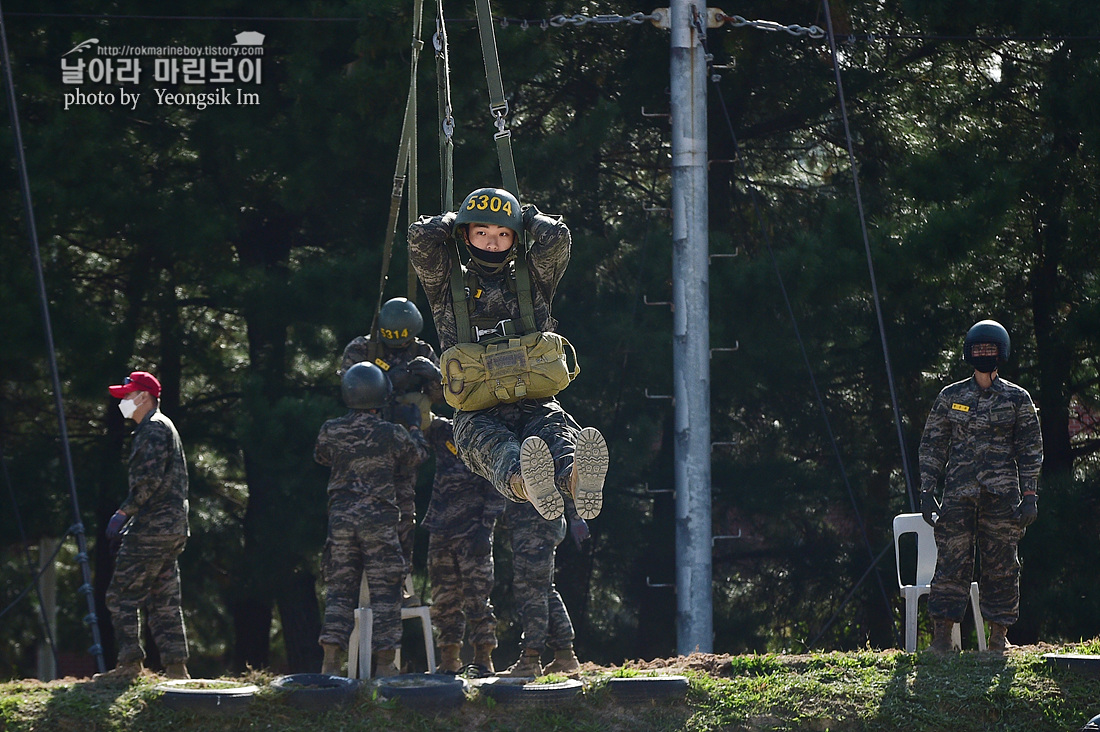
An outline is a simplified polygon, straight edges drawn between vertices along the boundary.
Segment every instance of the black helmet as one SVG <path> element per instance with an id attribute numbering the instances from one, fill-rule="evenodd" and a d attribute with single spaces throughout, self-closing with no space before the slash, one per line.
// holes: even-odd
<path id="1" fill-rule="evenodd" d="M 1082 727 L 1081 727 L 1079 732 L 1087 732 L 1095 730 L 1100 730 L 1100 715 L 1096 715 L 1090 720 Z"/>
<path id="2" fill-rule="evenodd" d="M 978 371 L 984 373 L 991 373 L 1007 360 L 1011 351 L 1010 337 L 1006 329 L 999 323 L 993 320 L 983 320 L 973 325 L 967 333 L 964 343 L 964 360 Z M 991 345 L 995 347 L 995 351 L 987 347 Z"/>
<path id="3" fill-rule="evenodd" d="M 344 403 L 349 409 L 371 409 L 383 406 L 389 398 L 392 389 L 389 379 L 379 367 L 369 362 L 360 362 L 349 367 L 342 377 L 341 391 Z"/>
<path id="4" fill-rule="evenodd" d="M 381 341 L 387 346 L 393 348 L 402 348 L 410 344 L 421 331 L 423 327 L 423 318 L 415 304 L 404 297 L 389 299 L 380 309 L 378 321 Z"/>

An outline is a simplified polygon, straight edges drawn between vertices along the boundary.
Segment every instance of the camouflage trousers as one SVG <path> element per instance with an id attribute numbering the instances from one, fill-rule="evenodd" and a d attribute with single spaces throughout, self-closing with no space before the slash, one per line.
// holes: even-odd
<path id="1" fill-rule="evenodd" d="M 127 535 L 123 540 L 116 559 L 114 571 L 106 593 L 106 607 L 110 611 L 118 650 L 118 664 L 145 660 L 145 653 L 141 643 L 142 629 L 142 613 L 144 609 L 152 636 L 164 664 L 185 662 L 189 655 L 181 608 L 181 594 L 178 561 L 187 541 L 187 536 L 161 536 L 151 537 Z"/>
<path id="2" fill-rule="evenodd" d="M 319 643 L 346 646 L 354 623 L 354 611 L 359 605 L 360 584 L 365 573 L 370 595 L 370 605 L 373 617 L 372 642 L 374 650 L 395 649 L 400 646 L 402 632 L 401 615 L 401 587 L 406 567 L 398 537 L 396 516 L 380 516 L 366 504 L 354 504 L 343 507 L 330 506 L 328 535 L 322 559 L 322 573 L 326 586 L 326 599 L 324 620 Z"/>
<path id="3" fill-rule="evenodd" d="M 397 502 L 400 512 L 400 517 L 397 529 L 399 541 L 407 567 L 407 571 L 412 571 L 412 565 L 415 536 L 415 489 L 418 475 L 414 471 L 411 476 L 404 476 L 400 479 L 395 481 Z"/>
<path id="4" fill-rule="evenodd" d="M 560 490 L 566 491 L 572 471 L 576 442 L 581 427 L 561 406 L 555 398 L 540 400 L 526 400 L 472 412 L 456 412 L 454 420 L 454 439 L 459 456 L 471 471 L 491 482 L 498 492 L 513 501 L 517 500 L 509 486 L 509 479 L 519 471 L 519 454 L 521 442 L 529 436 L 538 436 L 547 443 L 555 465 L 555 481 Z"/>
<path id="5" fill-rule="evenodd" d="M 929 610 L 932 617 L 961 622 L 965 615 L 975 568 L 975 549 L 980 565 L 979 589 L 981 613 L 985 621 L 1011 627 L 1018 619 L 1020 594 L 1020 565 L 1017 554 L 1018 543 L 1024 532 L 1013 515 L 1019 502 L 1017 494 L 997 495 L 983 492 L 976 496 L 945 495 L 935 530 L 938 557 L 929 597 Z"/>
<path id="6" fill-rule="evenodd" d="M 541 517 L 530 503 L 511 503 L 506 507 L 504 518 L 509 533 L 513 557 L 513 592 L 523 631 L 522 642 L 523 649 L 554 650 L 570 647 L 574 639 L 574 630 L 565 605 L 554 584 L 555 558 L 557 546 L 566 536 L 566 522 L 564 517 L 549 521 Z"/>
<path id="7" fill-rule="evenodd" d="M 439 644 L 461 644 L 468 624 L 469 630 L 470 645 L 497 645 L 496 619 L 490 597 L 494 582 L 494 568 L 491 532 L 475 532 L 472 536 L 446 537 L 434 534 L 429 537 L 428 568 L 432 591 L 431 619 L 438 633 Z"/>

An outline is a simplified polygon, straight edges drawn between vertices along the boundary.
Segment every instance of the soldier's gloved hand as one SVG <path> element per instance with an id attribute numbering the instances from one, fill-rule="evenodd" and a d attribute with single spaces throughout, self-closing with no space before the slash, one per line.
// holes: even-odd
<path id="1" fill-rule="evenodd" d="M 522 206 L 522 222 L 525 230 L 530 230 L 530 226 L 535 216 L 541 212 L 532 204 L 527 204 Z"/>
<path id="2" fill-rule="evenodd" d="M 921 512 L 926 523 L 934 527 L 935 523 L 934 513 L 938 513 L 940 509 L 940 505 L 936 500 L 933 491 L 922 491 L 921 496 Z"/>
<path id="3" fill-rule="evenodd" d="M 409 363 L 407 368 L 410 374 L 426 382 L 442 383 L 442 374 L 440 368 L 434 364 L 431 360 L 424 356 L 418 356 Z"/>
<path id="4" fill-rule="evenodd" d="M 590 531 L 586 521 L 582 518 L 569 519 L 569 530 L 577 548 L 580 549 L 584 541 L 590 539 Z"/>
<path id="5" fill-rule="evenodd" d="M 109 520 L 105 532 L 106 537 L 110 540 L 119 540 L 121 536 L 121 531 L 128 519 L 128 516 L 120 511 L 116 511 Z"/>
<path id="6" fill-rule="evenodd" d="M 1024 495 L 1020 504 L 1017 508 L 1014 514 L 1014 518 L 1019 522 L 1021 528 L 1026 528 L 1034 522 L 1037 518 L 1037 495 L 1033 494 Z"/>
<path id="7" fill-rule="evenodd" d="M 408 428 L 416 427 L 419 428 L 421 421 L 421 413 L 419 408 L 413 404 L 398 403 L 392 407 L 393 421 Z"/>

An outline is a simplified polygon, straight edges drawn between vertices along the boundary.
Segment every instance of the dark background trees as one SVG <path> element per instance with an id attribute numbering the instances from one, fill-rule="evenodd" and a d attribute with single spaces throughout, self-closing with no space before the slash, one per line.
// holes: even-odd
<path id="1" fill-rule="evenodd" d="M 302 670 L 316 663 L 317 563 L 324 536 L 324 471 L 311 463 L 312 442 L 322 421 L 340 412 L 334 368 L 342 345 L 367 329 L 376 300 L 385 222 L 408 81 L 412 4 L 381 1 L 267 4 L 261 21 L 247 3 L 201 2 L 155 12 L 225 20 L 158 20 L 130 2 L 25 3 L 9 0 L 4 6 L 85 524 L 97 535 L 123 495 L 128 430 L 104 388 L 133 368 L 149 367 L 165 384 L 164 407 L 183 433 L 192 470 L 192 539 L 182 559 L 185 607 L 199 672 L 263 665 Z M 1085 2 L 1042 2 L 1019 7 L 898 1 L 833 3 L 847 101 L 910 473 L 928 407 L 941 385 L 967 375 L 959 353 L 965 328 L 982 317 L 996 317 L 1012 332 L 1014 354 L 1003 375 L 1029 389 L 1040 407 L 1046 446 L 1041 517 L 1021 546 L 1025 587 L 1017 641 L 1095 636 L 1097 612 L 1089 587 L 1097 561 L 1097 434 L 1100 315 L 1095 251 L 1098 129 L 1092 108 L 1100 80 L 1100 40 L 1076 36 L 1100 11 Z M 725 69 L 710 87 L 711 250 L 737 256 L 712 260 L 710 329 L 714 354 L 711 377 L 714 441 L 713 483 L 715 535 L 738 535 L 715 544 L 715 649 L 728 652 L 894 645 L 899 606 L 888 554 L 846 604 L 842 602 L 889 539 L 889 519 L 910 506 L 827 42 L 729 26 L 709 32 L 708 49 Z M 668 36 L 650 25 L 509 26 L 497 31 L 523 198 L 566 218 L 575 236 L 573 258 L 554 310 L 581 356 L 582 377 L 561 397 L 578 420 L 605 430 L 613 457 L 604 511 L 583 548 L 562 544 L 557 582 L 575 618 L 581 655 L 602 662 L 675 653 L 675 611 L 673 574 L 672 425 L 669 403 L 645 396 L 671 393 L 670 314 L 643 303 L 670 299 L 669 136 L 667 112 Z M 48 369 L 13 158 L 10 125 L 0 125 L 0 208 L 8 224 L 0 230 L 0 442 L 26 540 L 62 535 L 72 522 L 57 444 Z M 134 110 L 90 105 L 63 111 L 60 56 L 89 36 L 111 45 L 225 45 L 242 29 L 266 34 L 259 105 L 206 108 L 154 104 L 151 77 L 138 85 L 148 97 Z M 455 194 L 499 180 L 472 3 L 448 4 L 456 130 Z M 420 63 L 420 210 L 438 208 L 434 67 L 429 42 Z M 37 621 L 31 602 L 5 615 L 4 674 L 28 674 Z M 0 512 L 3 599 L 14 598 L 28 581 L 14 509 Z M 744 17 L 825 26 L 820 3 L 794 0 L 739 6 Z M 71 571 L 62 573 L 61 646 L 76 651 L 88 643 Z M 535 20 L 582 10 L 553 3 L 498 3 L 496 15 Z M 507 644 L 519 635 L 508 604 L 506 556 L 496 599 Z M 397 246 L 386 296 L 402 295 L 405 255 Z M 98 595 L 106 585 L 111 559 L 92 542 Z M 644 8 L 610 3 L 586 12 L 627 14 Z"/>

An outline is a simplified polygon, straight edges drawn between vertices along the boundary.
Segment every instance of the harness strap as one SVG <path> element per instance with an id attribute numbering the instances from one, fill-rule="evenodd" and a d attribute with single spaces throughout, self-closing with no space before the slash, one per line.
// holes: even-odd
<path id="1" fill-rule="evenodd" d="M 517 319 L 507 319 L 496 322 L 490 322 L 481 318 L 471 319 L 470 314 L 470 298 L 469 289 L 463 275 L 457 242 L 451 237 L 447 243 L 452 260 L 452 267 L 450 275 L 450 286 L 455 317 L 458 343 L 477 343 L 481 336 L 492 332 L 494 337 L 516 337 L 537 331 L 534 315 L 532 287 L 529 270 L 524 256 L 516 256 L 515 289 L 521 317 Z"/>
<path id="2" fill-rule="evenodd" d="M 519 198 L 518 180 L 511 148 L 511 133 L 506 128 L 506 118 L 508 111 L 508 104 L 504 94 L 491 8 L 489 0 L 476 0 L 478 24 L 490 101 L 490 112 L 493 117 L 497 132 L 494 136 L 497 144 L 497 150 L 504 188 Z"/>

